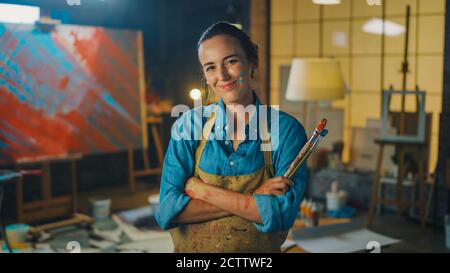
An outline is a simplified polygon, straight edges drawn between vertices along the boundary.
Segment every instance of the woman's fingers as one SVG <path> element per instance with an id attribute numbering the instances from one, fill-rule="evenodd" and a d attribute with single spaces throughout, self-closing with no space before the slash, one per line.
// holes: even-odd
<path id="1" fill-rule="evenodd" d="M 291 179 L 287 178 L 286 178 L 288 182 L 291 187 L 294 186 L 294 183 Z"/>
<path id="2" fill-rule="evenodd" d="M 286 191 L 284 192 L 288 191 L 291 185 L 286 181 L 280 181 L 282 182 L 277 182 L 271 183 L 271 187 L 272 189 L 281 190 Z"/>
<path id="3" fill-rule="evenodd" d="M 275 183 L 278 182 L 284 182 L 290 185 L 291 186 L 295 185 L 294 184 L 292 180 L 286 177 L 278 176 L 279 177 L 275 177 L 268 180 L 267 182 Z"/>
<path id="4" fill-rule="evenodd" d="M 291 179 L 284 177 L 278 176 L 280 177 L 275 177 L 268 180 L 260 187 L 255 191 L 256 193 L 263 194 L 269 194 L 280 195 L 284 194 L 288 191 L 290 187 L 294 185 L 293 181 Z"/>
<path id="5" fill-rule="evenodd" d="M 289 189 L 292 183 L 288 180 L 283 179 L 283 180 L 277 182 L 273 182 L 273 181 L 268 184 L 268 186 L 270 189 L 285 190 Z"/>
<path id="6" fill-rule="evenodd" d="M 285 192 L 278 190 L 271 190 L 273 191 L 269 194 L 272 194 L 276 196 L 281 195 L 283 195 Z"/>
<path id="7" fill-rule="evenodd" d="M 280 182 L 284 180 L 289 179 L 281 176 L 277 176 L 279 177 L 274 177 L 266 181 L 269 182 Z"/>
<path id="8" fill-rule="evenodd" d="M 273 190 L 284 190 L 287 186 L 288 185 L 284 182 L 274 182 L 270 184 L 270 188 Z"/>

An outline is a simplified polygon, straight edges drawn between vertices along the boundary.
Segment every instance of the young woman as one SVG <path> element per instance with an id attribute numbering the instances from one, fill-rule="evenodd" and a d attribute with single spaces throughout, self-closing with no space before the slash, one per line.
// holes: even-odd
<path id="1" fill-rule="evenodd" d="M 198 43 L 198 56 L 206 83 L 220 99 L 218 103 L 200 108 L 206 118 L 195 117 L 198 109 L 191 110 L 179 118 L 172 128 L 172 137 L 165 157 L 161 182 L 160 202 L 156 220 L 163 229 L 170 229 L 176 252 L 280 252 L 280 248 L 295 220 L 306 184 L 306 167 L 302 166 L 291 180 L 281 177 L 306 142 L 305 130 L 298 121 L 284 112 L 273 110 L 261 111 L 259 100 L 252 87 L 258 63 L 257 47 L 250 39 L 246 33 L 226 22 L 219 22 L 209 27 L 202 35 Z M 201 140 L 182 138 L 188 128 L 202 128 Z M 274 149 L 263 149 L 263 144 L 267 144 Z M 268 124 L 267 129 L 260 124 Z"/>

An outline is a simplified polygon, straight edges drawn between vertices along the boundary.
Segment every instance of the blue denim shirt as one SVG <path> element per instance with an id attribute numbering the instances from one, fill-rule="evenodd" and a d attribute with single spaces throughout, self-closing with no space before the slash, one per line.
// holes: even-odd
<path id="1" fill-rule="evenodd" d="M 172 136 L 168 146 L 164 161 L 161 182 L 159 207 L 155 217 L 163 230 L 174 228 L 178 225 L 171 222 L 173 218 L 183 210 L 191 198 L 185 194 L 184 189 L 186 180 L 193 176 L 195 156 L 195 152 L 200 142 L 198 137 L 211 112 L 213 111 L 214 105 L 195 108 L 183 114 L 172 126 Z M 229 131 L 224 102 L 220 100 L 216 105 L 216 121 L 199 163 L 199 168 L 208 173 L 223 176 L 233 176 L 246 175 L 256 172 L 264 166 L 263 152 L 261 150 L 261 137 L 259 137 L 259 126 L 255 129 L 247 124 L 245 128 L 246 139 L 240 143 L 236 151 L 234 151 L 232 141 L 226 139 Z M 291 228 L 298 213 L 299 205 L 305 189 L 307 179 L 306 164 L 303 164 L 292 179 L 295 184 L 286 194 L 278 196 L 261 194 L 253 194 L 256 200 L 257 207 L 262 220 L 262 224 L 254 223 L 259 232 L 274 232 Z M 267 118 L 271 138 L 273 167 L 275 176 L 282 176 L 295 158 L 307 140 L 304 128 L 295 118 L 281 111 L 269 107 Z M 260 102 L 255 94 L 256 115 L 252 116 L 251 120 L 261 114 L 259 110 Z M 200 128 L 195 135 L 186 128 Z M 256 132 L 257 138 L 249 138 L 252 131 Z M 194 136 L 192 140 L 186 138 L 187 135 Z M 273 124 L 278 120 L 278 126 Z"/>

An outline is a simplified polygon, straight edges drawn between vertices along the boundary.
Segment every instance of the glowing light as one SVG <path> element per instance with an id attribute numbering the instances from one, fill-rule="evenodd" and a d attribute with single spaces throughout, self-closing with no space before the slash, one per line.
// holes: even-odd
<path id="1" fill-rule="evenodd" d="M 378 18 L 373 18 L 365 23 L 362 28 L 364 32 L 381 35 L 383 34 L 383 20 Z M 406 31 L 406 29 L 404 26 L 394 22 L 388 21 L 386 20 L 384 23 L 384 31 L 386 36 L 396 36 L 400 35 Z"/>
<path id="2" fill-rule="evenodd" d="M 190 94 L 190 97 L 194 100 L 199 100 L 201 97 L 201 91 L 198 89 L 192 89 L 189 94 Z"/>

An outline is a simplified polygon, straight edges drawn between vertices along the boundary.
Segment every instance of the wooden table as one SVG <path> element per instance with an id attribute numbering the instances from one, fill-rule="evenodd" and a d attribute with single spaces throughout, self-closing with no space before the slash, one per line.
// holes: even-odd
<path id="1" fill-rule="evenodd" d="M 40 189 L 42 197 L 40 200 L 25 202 L 23 193 L 24 183 L 24 177 L 19 177 L 16 181 L 16 219 L 20 223 L 39 221 L 63 216 L 73 214 L 77 212 L 77 191 L 76 162 L 82 158 L 82 154 L 69 154 L 67 155 L 52 157 L 26 158 L 18 160 L 15 164 L 17 171 L 27 170 L 29 168 L 42 170 L 42 176 Z M 62 163 L 70 163 L 70 193 L 65 195 L 57 196 L 53 196 L 51 173 L 51 165 L 55 163 Z"/>

